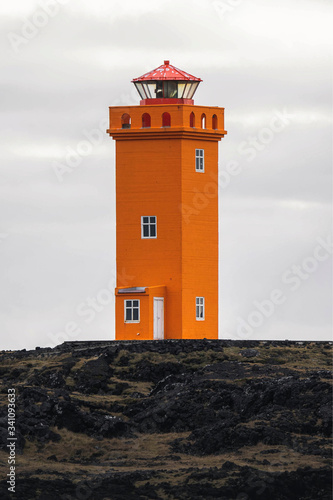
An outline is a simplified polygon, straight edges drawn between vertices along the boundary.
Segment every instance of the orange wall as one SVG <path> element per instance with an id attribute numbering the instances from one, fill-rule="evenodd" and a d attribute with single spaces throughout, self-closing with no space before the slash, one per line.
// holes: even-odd
<path id="1" fill-rule="evenodd" d="M 130 142 L 118 141 L 116 151 L 116 161 L 117 165 L 116 176 L 117 252 L 117 269 L 132 277 L 127 286 L 151 286 L 160 284 L 167 286 L 167 296 L 168 308 L 172 309 L 175 314 L 166 316 L 165 330 L 178 339 L 181 334 L 181 221 L 179 214 L 179 207 L 181 200 L 181 179 L 180 140 L 159 140 L 148 141 L 134 140 Z M 141 239 L 141 217 L 146 215 L 157 216 L 157 239 Z"/>
<path id="2" fill-rule="evenodd" d="M 116 295 L 116 340 L 137 340 L 141 338 L 149 339 L 149 294 L 122 294 L 120 295 Z M 124 318 L 124 300 L 140 300 L 140 323 L 125 323 Z"/>
<path id="3" fill-rule="evenodd" d="M 218 173 L 218 142 L 224 134 L 224 110 L 220 108 L 185 105 L 159 105 L 155 106 L 110 107 L 110 135 L 116 139 L 116 202 L 117 224 L 117 268 L 119 275 L 128 277 L 126 283 L 119 282 L 117 286 L 144 286 L 165 285 L 165 338 L 218 338 L 218 197 L 209 191 L 208 204 L 206 193 L 214 182 L 211 176 Z M 157 239 L 141 239 L 141 219 L 143 215 L 157 216 Z M 126 329 L 122 327 L 123 306 L 116 306 L 117 327 L 116 338 L 134 338 L 134 325 L 126 325 Z M 195 296 L 205 296 L 206 321 L 195 321 Z M 195 149 L 205 149 L 205 173 L 196 173 L 195 168 Z M 131 129 L 121 129 L 121 116 L 125 113 L 131 114 Z M 141 118 L 144 111 L 151 114 L 151 128 L 141 128 Z M 142 324 L 144 331 L 139 338 L 153 338 L 152 325 Z M 162 128 L 162 115 L 167 110 L 171 116 L 171 127 Z M 189 118 L 192 111 L 196 113 L 196 129 L 189 128 Z M 212 130 L 212 117 L 214 113 L 218 116 L 219 130 Z M 202 130 L 200 126 L 202 112 L 207 116 L 207 130 Z M 182 212 L 184 205 L 195 211 L 185 220 Z M 204 207 L 199 206 L 201 193 L 204 193 Z"/>
<path id="4" fill-rule="evenodd" d="M 218 171 L 218 142 L 199 140 L 193 141 L 183 140 L 182 187 L 183 218 L 182 231 L 182 298 L 184 314 L 183 319 L 183 338 L 218 338 L 218 196 L 216 178 Z M 197 296 L 205 296 L 205 321 L 197 321 L 195 317 L 195 300 Z M 205 149 L 205 173 L 195 172 L 194 166 L 195 160 L 195 149 Z"/>

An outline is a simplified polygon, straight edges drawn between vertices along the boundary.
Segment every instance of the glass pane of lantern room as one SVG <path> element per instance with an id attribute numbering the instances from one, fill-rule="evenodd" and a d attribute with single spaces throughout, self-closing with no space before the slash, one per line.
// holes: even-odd
<path id="1" fill-rule="evenodd" d="M 183 95 L 185 88 L 186 84 L 184 83 L 178 83 L 178 98 L 182 98 L 184 97 Z"/>
<path id="2" fill-rule="evenodd" d="M 192 83 L 189 91 L 188 94 L 187 98 L 189 99 L 193 99 L 192 98 L 199 84 L 199 82 L 196 82 Z"/>
<path id="3" fill-rule="evenodd" d="M 157 81 L 156 84 L 156 98 L 163 98 L 163 81 Z"/>
<path id="4" fill-rule="evenodd" d="M 143 83 L 142 84 L 143 88 L 146 95 L 146 98 L 149 98 L 147 99 L 151 98 L 151 97 L 148 84 L 145 82 Z"/>
<path id="5" fill-rule="evenodd" d="M 143 86 L 141 83 L 135 83 L 135 86 L 138 91 L 141 98 L 141 99 L 145 99 L 147 98 L 144 91 Z"/>
<path id="6" fill-rule="evenodd" d="M 190 91 L 191 91 L 192 84 L 191 83 L 187 83 L 185 86 L 184 92 L 183 94 L 183 98 L 189 98 L 188 96 Z"/>
<path id="7" fill-rule="evenodd" d="M 146 87 L 148 90 L 149 98 L 153 98 L 152 99 L 156 98 L 156 82 L 152 83 L 148 83 L 146 86 Z"/>
<path id="8" fill-rule="evenodd" d="M 178 86 L 177 82 L 171 81 L 167 82 L 165 82 L 165 85 L 164 90 L 165 88 L 164 97 L 167 98 L 178 98 Z"/>

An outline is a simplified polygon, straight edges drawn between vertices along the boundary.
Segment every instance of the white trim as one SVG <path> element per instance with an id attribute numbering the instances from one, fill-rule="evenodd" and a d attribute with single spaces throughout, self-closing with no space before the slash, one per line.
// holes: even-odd
<path id="1" fill-rule="evenodd" d="M 200 296 L 202 297 L 197 296 L 196 299 L 196 321 L 205 321 L 205 297 Z M 203 316 L 201 318 L 200 315 L 200 309 L 202 309 Z M 197 308 L 199 308 L 199 317 L 197 314 Z"/>
<path id="2" fill-rule="evenodd" d="M 204 149 L 200 149 L 196 148 L 195 151 L 195 171 L 199 173 L 204 173 L 205 171 L 205 153 Z M 202 160 L 202 167 L 204 168 L 197 168 L 197 164 L 198 162 L 200 166 L 200 160 Z M 199 155 L 199 151 L 201 153 L 202 151 L 202 156 L 200 153 Z M 199 160 L 199 162 L 196 161 Z"/>
<path id="3" fill-rule="evenodd" d="M 138 299 L 125 299 L 124 302 L 124 323 L 140 323 L 140 300 Z M 138 320 L 127 320 L 126 317 L 126 313 L 127 309 L 131 309 L 132 313 L 132 318 L 133 316 L 133 308 L 134 310 L 133 303 L 135 301 L 139 302 L 138 303 L 138 308 L 135 309 L 138 309 Z M 132 303 L 131 307 L 127 307 L 126 303 L 128 302 L 130 302 Z"/>
<path id="4" fill-rule="evenodd" d="M 145 216 L 141 216 L 141 239 L 156 239 L 157 237 L 157 216 Z M 144 236 L 143 231 L 144 226 L 148 226 L 149 228 L 149 234 L 150 232 L 150 225 L 151 227 L 154 223 L 151 223 L 150 220 L 151 217 L 154 217 L 155 219 L 155 236 Z M 144 224 L 143 221 L 144 217 L 145 218 L 147 217 L 149 218 L 149 222 Z"/>

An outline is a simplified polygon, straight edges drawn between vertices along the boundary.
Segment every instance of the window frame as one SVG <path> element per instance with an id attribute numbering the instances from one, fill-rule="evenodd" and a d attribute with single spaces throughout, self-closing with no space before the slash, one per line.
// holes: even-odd
<path id="1" fill-rule="evenodd" d="M 196 148 L 195 151 L 195 171 L 199 173 L 205 173 L 205 150 L 203 149 Z M 202 168 L 200 168 L 201 161 L 202 159 Z M 200 154 L 202 151 L 202 157 Z"/>
<path id="2" fill-rule="evenodd" d="M 141 239 L 156 239 L 157 237 L 157 216 L 141 216 Z M 144 233 L 144 227 L 145 227 L 148 226 L 148 228 L 149 236 L 145 236 Z M 155 227 L 155 236 L 151 236 L 151 227 Z M 150 220 L 148 222 L 144 222 L 144 219 L 147 218 Z M 151 222 L 151 218 L 155 218 L 155 222 Z"/>
<path id="3" fill-rule="evenodd" d="M 197 296 L 196 299 L 196 321 L 205 321 L 205 297 L 201 296 Z M 202 318 L 200 315 L 202 311 Z"/>
<path id="4" fill-rule="evenodd" d="M 125 299 L 124 302 L 124 323 L 140 323 L 140 300 L 138 299 Z M 134 310 L 138 310 L 138 320 L 134 320 L 133 318 L 133 314 Z M 127 311 L 130 310 L 131 312 L 131 318 L 133 319 L 127 319 Z M 134 306 L 134 302 L 138 302 L 138 306 Z M 129 306 L 128 303 L 132 303 Z"/>

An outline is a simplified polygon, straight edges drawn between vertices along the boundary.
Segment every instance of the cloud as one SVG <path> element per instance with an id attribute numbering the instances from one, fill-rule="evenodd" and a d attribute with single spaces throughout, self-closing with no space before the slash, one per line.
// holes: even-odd
<path id="1" fill-rule="evenodd" d="M 61 332 L 68 321 L 75 321 L 75 305 L 105 286 L 115 266 L 114 144 L 103 129 L 110 105 L 140 104 L 130 80 L 161 64 L 164 59 L 204 79 L 196 94 L 195 104 L 225 106 L 227 135 L 220 144 L 220 170 L 224 171 L 228 162 L 238 162 L 241 172 L 220 189 L 221 203 L 221 317 L 222 333 L 233 330 L 237 314 L 246 314 L 256 299 L 264 298 L 277 283 L 283 270 L 306 255 L 318 235 L 327 234 L 330 222 L 331 108 L 332 103 L 328 38 L 329 2 L 304 0 L 294 3 L 281 0 L 278 5 L 260 0 L 242 2 L 187 0 L 180 2 L 165 0 L 159 2 L 63 0 L 55 14 L 15 51 L 8 37 L 9 32 L 21 35 L 27 21 L 34 24 L 41 2 L 18 0 L 14 3 L 2 3 L 0 8 L 4 47 L 2 62 L 2 151 L 0 202 L 0 232 L 8 236 L 0 242 L 1 265 L 5 274 L 0 288 L 4 334 L 10 339 L 6 345 L 25 347 L 48 344 L 48 332 Z M 312 280 L 264 325 L 259 335 L 271 338 L 304 337 L 327 338 L 330 321 L 328 301 L 331 292 L 326 268 L 313 275 Z M 69 150 L 77 152 L 80 145 L 94 129 L 101 132 L 101 139 L 60 182 L 53 170 L 54 161 L 65 162 Z M 114 315 L 112 306 L 91 325 L 82 325 L 81 338 L 112 338 Z M 287 124 L 278 133 L 272 124 L 276 113 L 291 115 Z M 221 5 L 231 7 L 222 14 Z"/>

